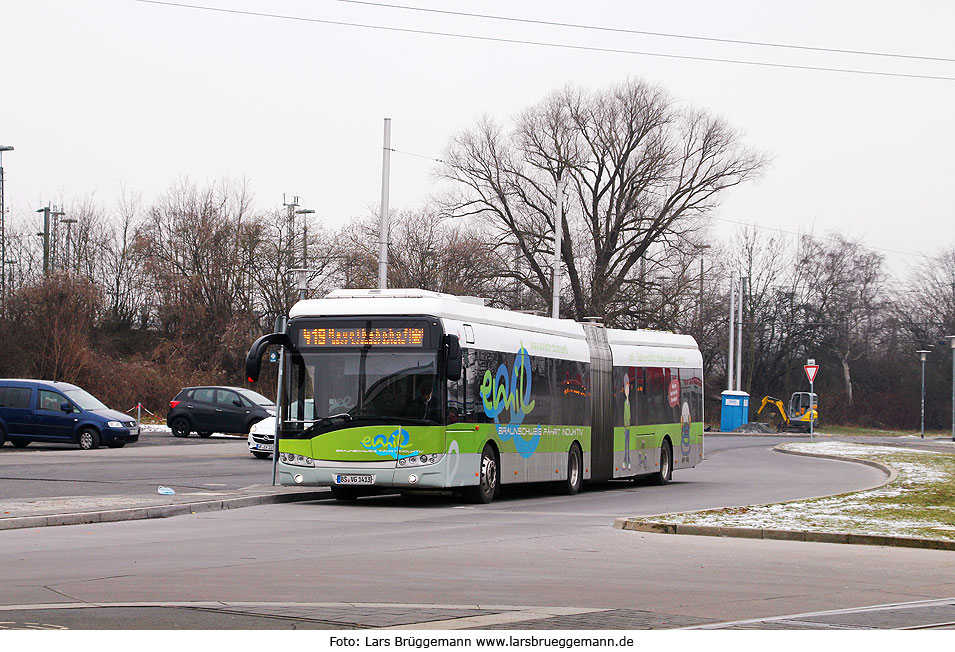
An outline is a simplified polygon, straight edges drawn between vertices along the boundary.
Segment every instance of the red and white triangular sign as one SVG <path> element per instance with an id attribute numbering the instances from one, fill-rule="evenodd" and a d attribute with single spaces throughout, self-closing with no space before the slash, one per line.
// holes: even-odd
<path id="1" fill-rule="evenodd" d="M 810 383 L 812 384 L 818 371 L 819 367 L 818 365 L 804 365 L 805 371 Z"/>

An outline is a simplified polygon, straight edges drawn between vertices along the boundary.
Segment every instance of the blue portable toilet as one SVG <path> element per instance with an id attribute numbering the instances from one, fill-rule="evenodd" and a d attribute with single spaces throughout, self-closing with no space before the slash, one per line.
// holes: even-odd
<path id="1" fill-rule="evenodd" d="M 748 393 L 740 391 L 732 391 L 728 390 L 722 392 L 722 402 L 720 432 L 730 432 L 742 425 L 748 423 L 749 397 Z"/>

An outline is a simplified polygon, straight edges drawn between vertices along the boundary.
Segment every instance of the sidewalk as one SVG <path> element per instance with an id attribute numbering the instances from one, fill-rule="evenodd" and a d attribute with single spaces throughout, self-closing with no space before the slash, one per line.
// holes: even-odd
<path id="1" fill-rule="evenodd" d="M 0 530 L 41 527 L 59 525 L 73 525 L 167 517 L 268 504 L 330 499 L 331 495 L 328 489 L 305 488 L 264 485 L 254 485 L 242 489 L 229 491 L 178 493 L 174 495 L 107 496 L 23 499 L 3 502 L 0 514 Z"/>

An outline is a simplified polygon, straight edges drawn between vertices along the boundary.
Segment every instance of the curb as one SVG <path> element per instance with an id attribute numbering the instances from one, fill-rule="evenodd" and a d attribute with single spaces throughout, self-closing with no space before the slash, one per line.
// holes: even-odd
<path id="1" fill-rule="evenodd" d="M 660 534 L 670 534 L 794 541 L 886 546 L 944 550 L 955 550 L 955 541 L 879 535 L 868 535 L 828 532 L 816 532 L 762 528 L 739 528 L 720 526 L 708 526 L 673 524 L 657 522 L 639 521 L 629 518 L 619 518 L 614 521 L 614 529 L 628 530 Z"/>
<path id="2" fill-rule="evenodd" d="M 662 534 L 669 534 L 757 539 L 886 546 L 944 550 L 955 550 L 955 541 L 884 535 L 867 535 L 847 533 L 776 529 L 770 528 L 754 528 L 676 524 L 650 521 L 641 518 L 627 517 L 614 519 L 613 527 L 617 529 Z M 888 474 L 888 479 L 880 487 L 889 484 L 897 478 L 898 471 L 875 461 L 781 449 L 777 446 L 773 450 L 781 453 L 863 464 L 879 469 Z M 710 510 L 683 513 L 698 513 Z M 837 496 L 855 492 L 831 495 Z"/>
<path id="3" fill-rule="evenodd" d="M 846 462 L 850 462 L 865 465 L 879 469 L 886 473 L 888 478 L 880 487 L 891 483 L 897 478 L 898 472 L 896 469 L 875 461 L 827 454 L 821 454 L 789 450 L 780 447 L 785 444 L 779 444 L 773 447 L 773 451 L 785 454 Z M 846 492 L 842 494 L 834 494 L 833 496 L 843 495 L 856 492 Z"/>
<path id="4" fill-rule="evenodd" d="M 77 525 L 170 517 L 269 504 L 275 504 L 326 499 L 332 495 L 327 491 L 310 491 L 306 492 L 270 494 L 166 505 L 71 513 L 16 517 L 0 519 L 0 531 L 6 530 L 68 525 Z"/>

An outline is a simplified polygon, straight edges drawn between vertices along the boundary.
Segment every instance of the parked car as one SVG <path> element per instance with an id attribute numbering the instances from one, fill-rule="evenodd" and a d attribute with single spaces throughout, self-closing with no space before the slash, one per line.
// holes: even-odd
<path id="1" fill-rule="evenodd" d="M 72 443 L 84 450 L 96 449 L 101 443 L 113 448 L 122 448 L 125 444 L 138 441 L 140 429 L 137 421 L 126 414 L 109 408 L 93 396 L 78 386 L 63 382 L 21 379 L 2 379 L 0 383 L 0 446 L 6 441 L 21 449 L 33 441 Z"/>
<path id="2" fill-rule="evenodd" d="M 266 459 L 272 456 L 274 448 L 275 417 L 270 417 L 257 422 L 251 427 L 248 438 L 249 449 L 252 455 L 260 459 Z M 310 399 L 306 399 L 304 406 L 304 427 L 314 420 L 314 402 Z M 297 411 L 294 403 L 290 410 L 290 414 L 295 415 Z"/>
<path id="3" fill-rule="evenodd" d="M 197 432 L 200 437 L 210 437 L 213 432 L 247 434 L 254 423 L 275 415 L 275 407 L 273 401 L 253 391 L 243 388 L 220 386 L 184 387 L 170 403 L 170 409 L 166 417 L 166 422 L 175 437 L 188 437 L 191 432 Z"/>

